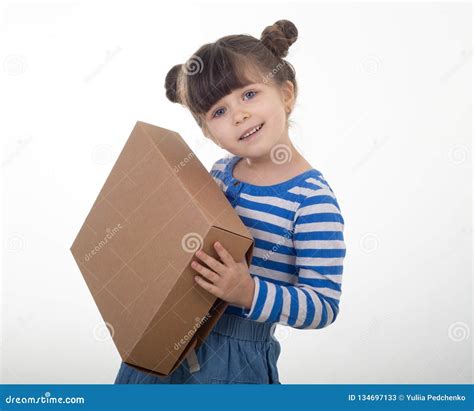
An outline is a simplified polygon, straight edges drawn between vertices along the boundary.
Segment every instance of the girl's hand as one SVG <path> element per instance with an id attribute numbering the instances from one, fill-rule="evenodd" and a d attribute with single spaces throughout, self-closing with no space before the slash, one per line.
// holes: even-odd
<path id="1" fill-rule="evenodd" d="M 217 241 L 214 246 L 222 262 L 215 259 L 200 249 L 195 255 L 207 265 L 210 269 L 201 265 L 194 260 L 191 265 L 200 275 L 194 277 L 197 284 L 215 296 L 231 304 L 241 306 L 247 309 L 251 308 L 254 292 L 255 284 L 250 274 L 246 260 L 239 262 L 235 262 L 233 258 L 227 250 Z"/>

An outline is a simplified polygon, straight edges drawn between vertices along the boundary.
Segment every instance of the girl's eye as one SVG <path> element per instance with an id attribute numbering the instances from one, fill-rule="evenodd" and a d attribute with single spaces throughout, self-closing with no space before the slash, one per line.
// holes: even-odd
<path id="1" fill-rule="evenodd" d="M 225 109 L 221 108 L 217 110 L 216 110 L 213 115 L 213 118 L 217 117 L 221 116 L 217 114 Z"/>
<path id="2" fill-rule="evenodd" d="M 252 91 L 248 91 L 244 94 L 244 98 L 245 97 L 249 96 L 250 99 L 254 97 L 257 93 L 257 91 L 250 90 Z M 214 118 L 219 117 L 223 114 L 222 111 L 225 109 L 221 108 L 220 108 L 213 113 L 212 117 Z M 222 114 L 218 114 L 221 112 Z"/>
<path id="3" fill-rule="evenodd" d="M 247 96 L 251 93 L 253 93 L 250 98 L 254 97 L 257 93 L 256 91 L 248 91 L 243 95 L 246 96 Z"/>

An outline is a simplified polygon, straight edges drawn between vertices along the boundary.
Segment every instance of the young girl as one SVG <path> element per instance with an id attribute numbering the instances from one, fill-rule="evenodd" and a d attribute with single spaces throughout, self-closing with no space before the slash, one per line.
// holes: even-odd
<path id="1" fill-rule="evenodd" d="M 183 65 L 175 65 L 164 80 L 168 99 L 188 107 L 206 137 L 230 153 L 213 164 L 211 174 L 255 239 L 255 245 L 250 268 L 245 261 L 235 262 L 222 245 L 215 244 L 220 262 L 201 251 L 195 258 L 196 284 L 229 303 L 227 309 L 205 341 L 196 351 L 192 351 L 174 372 L 165 378 L 137 370 L 122 362 L 115 383 L 171 383 L 194 384 L 225 383 L 253 383 L 280 384 L 277 367 L 280 345 L 274 334 L 276 324 L 309 330 L 320 329 L 333 323 L 338 316 L 344 258 L 346 253 L 343 233 L 344 221 L 334 193 L 326 180 L 293 146 L 288 133 L 288 118 L 294 106 L 297 92 L 294 67 L 285 59 L 289 46 L 297 40 L 297 29 L 291 21 L 281 20 L 263 30 L 260 40 L 248 35 L 230 35 L 203 46 Z"/>

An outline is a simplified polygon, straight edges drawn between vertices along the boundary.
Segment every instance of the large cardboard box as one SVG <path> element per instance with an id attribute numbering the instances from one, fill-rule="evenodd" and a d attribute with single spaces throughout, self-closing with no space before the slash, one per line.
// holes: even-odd
<path id="1" fill-rule="evenodd" d="M 190 351 L 200 346 L 228 305 L 196 284 L 193 277 L 198 274 L 190 265 L 196 251 L 200 248 L 218 260 L 213 244 L 218 239 L 237 261 L 246 260 L 250 266 L 254 244 L 253 238 L 212 177 L 178 133 L 138 121 L 70 249 L 123 360 L 132 366 L 163 376 L 168 375 L 177 368 Z"/>

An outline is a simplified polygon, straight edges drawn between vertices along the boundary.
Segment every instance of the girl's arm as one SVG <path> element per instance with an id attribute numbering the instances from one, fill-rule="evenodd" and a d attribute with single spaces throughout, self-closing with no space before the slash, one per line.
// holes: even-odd
<path id="1" fill-rule="evenodd" d="M 326 182 L 326 189 L 319 190 L 305 199 L 301 204 L 295 214 L 294 234 L 293 241 L 296 257 L 297 282 L 293 285 L 279 285 L 253 275 L 255 289 L 252 307 L 245 311 L 247 318 L 260 322 L 275 322 L 300 329 L 319 329 L 327 326 L 334 322 L 339 312 L 339 302 L 341 293 L 343 266 L 343 261 L 346 254 L 346 250 L 343 233 L 344 229 L 344 221 L 339 206 L 332 190 Z"/>

